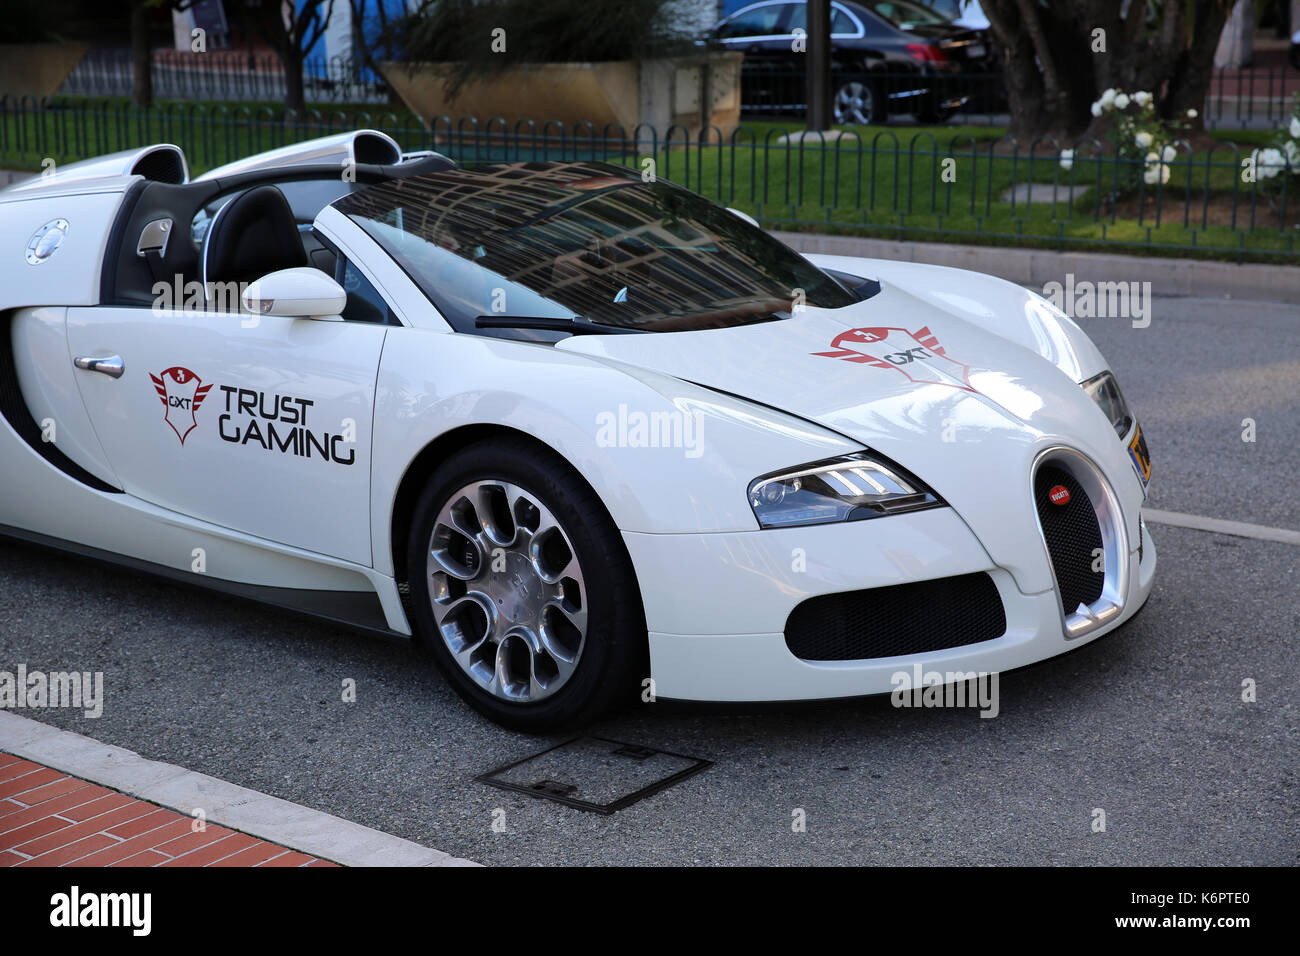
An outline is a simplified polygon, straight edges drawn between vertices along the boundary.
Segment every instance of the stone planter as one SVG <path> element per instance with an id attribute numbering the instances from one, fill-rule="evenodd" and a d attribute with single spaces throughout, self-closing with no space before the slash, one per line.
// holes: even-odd
<path id="1" fill-rule="evenodd" d="M 0 96 L 32 96 L 39 100 L 55 93 L 88 50 L 87 43 L 64 43 L 0 44 Z"/>
<path id="2" fill-rule="evenodd" d="M 524 64 L 497 75 L 471 79 L 452 98 L 446 94 L 446 82 L 452 68 L 447 64 L 385 62 L 380 66 L 385 79 L 402 100 L 430 128 L 455 130 L 460 119 L 475 118 L 482 129 L 491 118 L 505 121 L 507 131 L 513 133 L 518 122 L 532 120 L 540 136 L 547 121 L 562 123 L 567 134 L 577 125 L 590 123 L 597 134 L 632 136 L 637 124 L 648 124 L 662 142 L 671 126 L 675 143 L 685 135 L 696 140 L 701 130 L 711 126 L 728 138 L 739 123 L 741 53 L 723 51 L 652 60 L 591 63 Z M 648 141 L 651 133 L 644 129 L 636 138 Z M 559 134 L 553 122 L 550 132 Z"/>

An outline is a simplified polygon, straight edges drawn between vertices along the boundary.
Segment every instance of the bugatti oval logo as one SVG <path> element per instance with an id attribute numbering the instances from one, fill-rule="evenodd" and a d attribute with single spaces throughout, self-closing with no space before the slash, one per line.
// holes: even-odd
<path id="1" fill-rule="evenodd" d="M 1071 495 L 1068 489 L 1064 486 L 1059 484 L 1052 487 L 1049 491 L 1049 497 L 1053 504 L 1063 506 L 1069 503 Z"/>

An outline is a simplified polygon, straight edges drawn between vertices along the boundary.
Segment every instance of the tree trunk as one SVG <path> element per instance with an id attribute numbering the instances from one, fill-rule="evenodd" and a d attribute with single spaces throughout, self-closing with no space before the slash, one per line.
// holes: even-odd
<path id="1" fill-rule="evenodd" d="M 1194 129 L 1203 130 L 1205 107 L 1213 74 L 1214 55 L 1220 38 L 1236 0 L 1227 2 L 1203 3 L 1198 6 L 1192 41 L 1188 49 L 1182 52 L 1175 61 L 1166 96 L 1161 105 L 1161 114 L 1167 117 L 1182 118 L 1188 109 L 1196 109 L 1199 115 L 1190 122 Z"/>
<path id="2" fill-rule="evenodd" d="M 1110 117 L 1091 118 L 1089 106 L 1108 86 L 1132 93 L 1144 89 L 1156 95 L 1161 116 L 1181 119 L 1190 107 L 1202 112 L 1210 81 L 1214 52 L 1235 0 L 1159 0 L 1151 7 L 1141 0 L 1131 0 L 1126 9 L 1120 0 L 1073 0 L 1069 3 L 1032 0 L 983 0 L 982 7 L 1004 56 L 1003 69 L 1011 115 L 1010 133 L 1021 140 L 1051 134 L 1063 143 L 1082 134 L 1100 136 L 1114 120 Z M 1194 16 L 1192 31 L 1186 30 L 1187 16 Z"/>
<path id="3" fill-rule="evenodd" d="M 142 108 L 150 108 L 153 102 L 152 65 L 152 51 L 148 13 L 143 0 L 132 0 L 130 12 L 130 29 L 133 57 L 133 99 L 136 105 Z"/>
<path id="4" fill-rule="evenodd" d="M 1094 98 L 1093 89 L 1096 84 L 1094 64 L 1089 57 L 1086 34 L 1080 35 L 1074 15 L 1023 0 L 988 0 L 982 5 L 1003 56 L 1002 64 L 1011 118 L 1009 133 L 1019 140 L 1031 142 L 1039 137 L 1052 136 L 1062 143 L 1073 140 L 1086 128 L 1089 118 L 1088 107 Z"/>
<path id="5" fill-rule="evenodd" d="M 304 80 L 304 57 L 294 55 L 293 51 L 282 51 L 280 58 L 284 69 L 286 89 L 286 107 L 301 116 L 305 107 Z"/>

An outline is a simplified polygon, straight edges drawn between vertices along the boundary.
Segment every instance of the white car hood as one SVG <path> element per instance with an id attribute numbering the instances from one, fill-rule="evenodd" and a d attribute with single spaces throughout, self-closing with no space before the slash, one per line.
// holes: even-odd
<path id="1" fill-rule="evenodd" d="M 944 310 L 896 286 L 885 284 L 877 296 L 840 310 L 804 309 L 792 319 L 728 329 L 675 333 L 574 336 L 558 344 L 560 348 L 651 369 L 798 415 L 865 444 L 913 472 L 951 504 L 979 537 L 995 562 L 1010 569 L 1027 593 L 1052 587 L 1033 515 L 1031 471 L 1036 454 L 1052 445 L 1069 445 L 1098 462 L 1112 483 L 1137 481 L 1111 425 L 1077 383 L 1037 352 Z"/>

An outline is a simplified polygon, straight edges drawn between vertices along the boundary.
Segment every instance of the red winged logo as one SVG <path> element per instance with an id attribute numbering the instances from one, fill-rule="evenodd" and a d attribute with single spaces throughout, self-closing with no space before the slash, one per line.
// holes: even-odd
<path id="1" fill-rule="evenodd" d="M 916 332 L 894 327 L 876 327 L 852 329 L 837 336 L 831 343 L 831 350 L 811 354 L 898 371 L 912 381 L 919 383 L 941 384 L 972 392 L 977 391 L 969 382 L 970 366 L 950 357 L 927 325 Z M 952 378 L 944 374 L 942 362 L 950 364 Z"/>
<path id="2" fill-rule="evenodd" d="M 213 385 L 203 385 L 197 375 L 185 367 L 175 366 L 165 370 L 159 375 L 149 374 L 156 391 L 166 410 L 165 420 L 177 435 L 182 445 L 190 432 L 197 426 L 196 413 Z"/>

